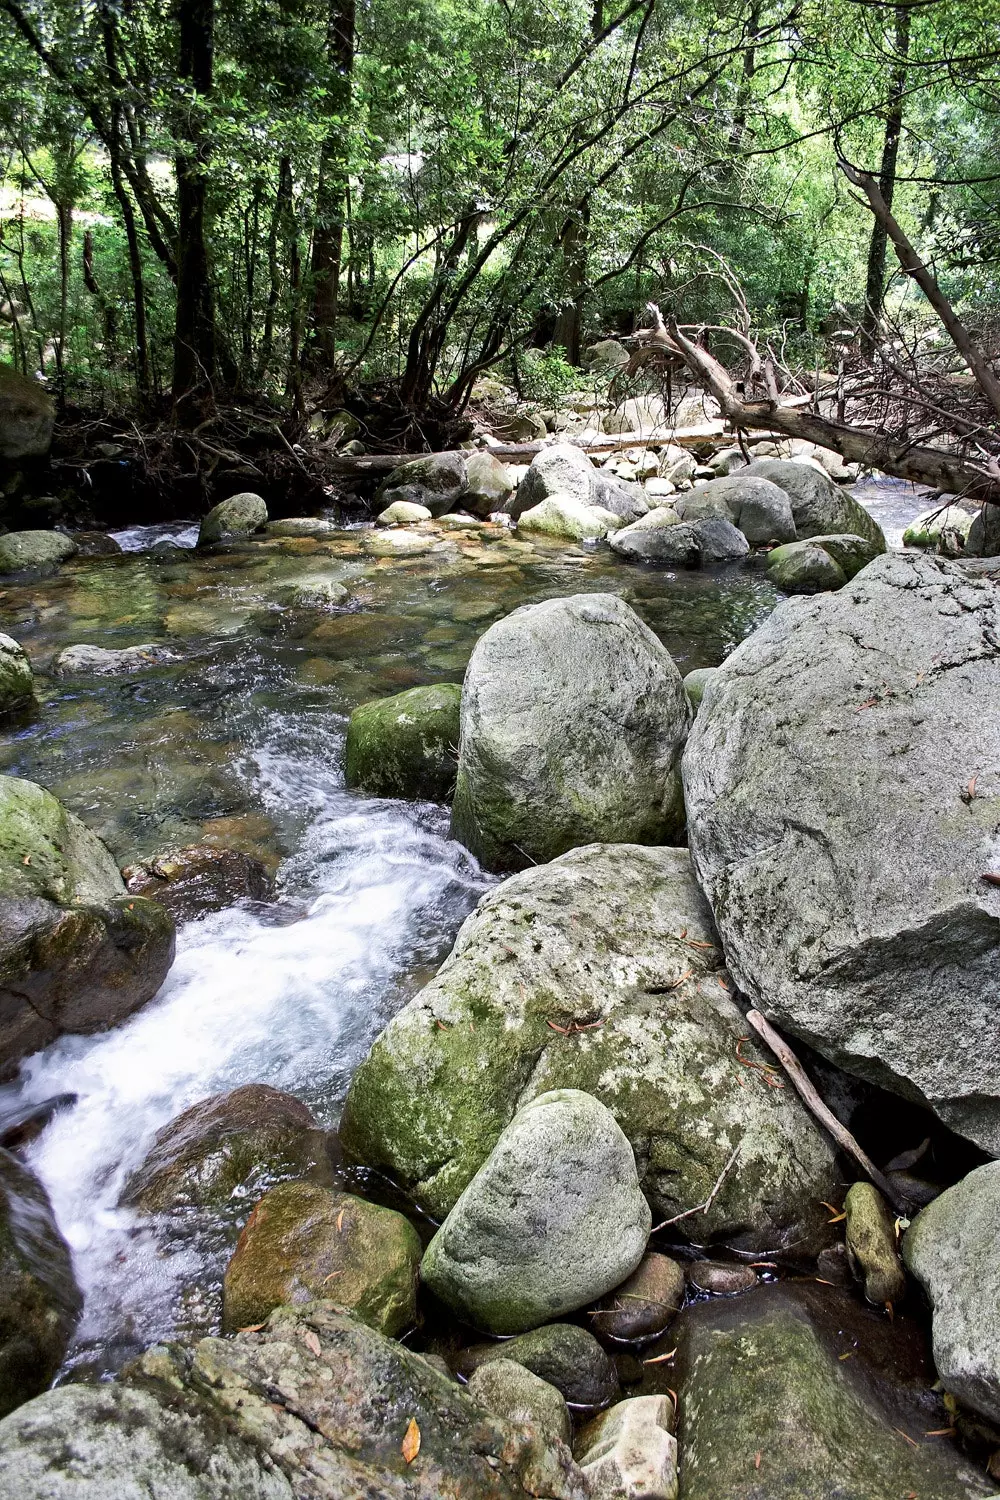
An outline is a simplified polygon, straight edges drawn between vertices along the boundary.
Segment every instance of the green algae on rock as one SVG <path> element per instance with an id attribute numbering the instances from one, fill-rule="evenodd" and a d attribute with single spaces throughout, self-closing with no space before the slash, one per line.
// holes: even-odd
<path id="1" fill-rule="evenodd" d="M 446 802 L 454 790 L 457 765 L 462 687 L 458 684 L 445 683 L 411 689 L 399 694 L 360 705 L 350 716 L 347 733 L 345 770 L 347 785 L 377 796 Z"/>
<path id="2" fill-rule="evenodd" d="M 19 643 L 7 635 L 0 633 L 0 714 L 5 714 L 24 708 L 34 700 L 34 677 L 28 656 Z"/>
<path id="3" fill-rule="evenodd" d="M 261 1199 L 248 1220 L 225 1273 L 223 1289 L 223 1326 L 228 1332 L 265 1321 L 276 1307 L 302 1304 L 327 1296 L 377 1331 L 394 1338 L 416 1322 L 416 1291 L 421 1245 L 415 1229 L 402 1214 L 310 1182 L 287 1182 L 274 1187 Z"/>

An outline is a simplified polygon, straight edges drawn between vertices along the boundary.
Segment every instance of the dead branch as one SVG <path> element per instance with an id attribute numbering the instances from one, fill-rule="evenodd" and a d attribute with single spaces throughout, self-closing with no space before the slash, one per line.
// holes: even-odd
<path id="1" fill-rule="evenodd" d="M 697 1214 L 706 1215 L 711 1208 L 725 1180 L 736 1161 L 743 1145 L 742 1138 L 728 1160 L 706 1200 L 702 1203 L 682 1212 L 655 1226 L 650 1231 L 651 1235 Z"/>
<path id="2" fill-rule="evenodd" d="M 751 1009 L 746 1016 L 747 1021 L 768 1046 L 781 1064 L 806 1107 L 846 1153 L 852 1157 L 864 1173 L 901 1214 L 909 1213 L 910 1206 L 895 1186 L 873 1163 L 851 1133 L 833 1114 L 821 1098 L 790 1047 L 759 1010 Z"/>

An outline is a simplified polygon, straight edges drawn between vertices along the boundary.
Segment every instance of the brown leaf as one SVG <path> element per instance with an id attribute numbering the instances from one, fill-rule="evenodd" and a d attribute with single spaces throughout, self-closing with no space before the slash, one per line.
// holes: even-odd
<path id="1" fill-rule="evenodd" d="M 412 1463 L 420 1451 L 421 1437 L 419 1428 L 415 1418 L 411 1417 L 405 1433 L 401 1447 L 402 1456 L 407 1465 Z"/>
<path id="2" fill-rule="evenodd" d="M 654 1365 L 672 1360 L 677 1352 L 677 1347 L 666 1353 L 643 1360 L 643 1365 Z"/>
<path id="3" fill-rule="evenodd" d="M 941 1429 L 931 1430 L 925 1432 L 925 1436 L 952 1436 L 956 1435 L 957 1430 L 954 1426 Z"/>
<path id="4" fill-rule="evenodd" d="M 345 1209 L 342 1208 L 339 1213 L 336 1222 L 337 1233 L 341 1233 L 342 1229 Z"/>
<path id="5" fill-rule="evenodd" d="M 303 1332 L 302 1339 L 307 1348 L 318 1358 L 321 1354 L 321 1346 L 319 1338 L 313 1330 L 307 1330 Z"/>
<path id="6" fill-rule="evenodd" d="M 920 1445 L 914 1439 L 897 1427 L 891 1429 L 904 1439 L 908 1443 L 915 1448 L 919 1448 Z"/>
<path id="7" fill-rule="evenodd" d="M 255 1325 L 248 1325 L 237 1330 L 239 1333 L 248 1332 L 255 1332 L 260 1331 L 267 1325 L 264 1323 L 259 1323 Z"/>
<path id="8" fill-rule="evenodd" d="M 760 1469 L 762 1460 L 762 1453 L 759 1449 L 755 1455 L 754 1466 L 756 1471 Z"/>

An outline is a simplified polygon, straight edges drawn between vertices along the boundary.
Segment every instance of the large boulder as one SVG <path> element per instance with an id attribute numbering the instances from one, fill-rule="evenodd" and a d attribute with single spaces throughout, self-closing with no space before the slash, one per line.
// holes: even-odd
<path id="1" fill-rule="evenodd" d="M 0 536 L 0 574 L 27 572 L 51 573 L 60 565 L 78 551 L 75 542 L 63 533 L 49 530 L 27 530 L 6 533 Z"/>
<path id="2" fill-rule="evenodd" d="M 724 662 L 708 687 L 688 742 L 684 765 L 691 848 L 698 876 L 716 915 L 728 963 L 741 990 L 776 1023 L 808 1041 L 841 1067 L 931 1106 L 949 1126 L 1000 1155 L 1000 1056 L 995 1045 L 996 972 L 1000 954 L 1000 888 L 996 838 L 1000 808 L 1000 601 L 992 581 L 969 578 L 959 564 L 908 552 L 880 557 L 839 592 L 785 603 Z"/>
<path id="3" fill-rule="evenodd" d="M 231 1331 L 264 1322 L 276 1307 L 304 1304 L 328 1296 L 362 1321 L 390 1337 L 397 1337 L 416 1322 L 416 1287 L 422 1247 L 416 1231 L 402 1214 L 316 1183 L 301 1181 L 281 1183 L 264 1195 L 249 1217 L 225 1272 L 223 1287 L 223 1327 Z"/>
<path id="4" fill-rule="evenodd" d="M 74 1279 L 70 1250 L 57 1227 L 47 1195 L 40 1182 L 10 1152 L 0 1149 L 0 1416 L 4 1416 L 48 1387 L 62 1362 L 83 1301 Z"/>
<path id="5" fill-rule="evenodd" d="M 454 508 L 460 499 L 464 500 L 467 484 L 466 460 L 462 454 L 451 452 L 412 460 L 394 469 L 379 486 L 374 501 L 381 511 L 399 501 L 424 507 L 434 516 L 439 516 Z"/>
<path id="6" fill-rule="evenodd" d="M 973 523 L 973 514 L 957 505 L 948 504 L 943 500 L 916 517 L 903 532 L 903 545 L 925 549 L 934 549 L 946 531 L 954 532 L 963 540 L 967 538 Z"/>
<path id="7" fill-rule="evenodd" d="M 873 1315 L 853 1310 L 847 1298 L 827 1290 L 828 1307 L 807 1291 L 768 1285 L 737 1300 L 695 1304 L 684 1312 L 678 1329 L 678 1384 L 682 1393 L 678 1436 L 682 1458 L 680 1500 L 879 1500 L 916 1496 L 923 1500 L 965 1500 L 993 1493 L 993 1486 L 945 1439 L 926 1435 L 950 1426 L 944 1411 L 925 1388 L 914 1390 L 891 1374 L 901 1356 Z"/>
<path id="8" fill-rule="evenodd" d="M 362 704 L 351 713 L 346 737 L 345 772 L 347 785 L 380 797 L 420 799 L 442 802 L 449 799 L 454 788 L 457 766 L 460 725 L 461 685 L 446 683 L 410 689 L 400 694 Z"/>
<path id="9" fill-rule="evenodd" d="M 519 608 L 492 626 L 478 641 L 466 673 L 462 697 L 459 764 L 452 825 L 454 835 L 490 869 L 514 869 L 549 860 L 572 847 L 594 841 L 665 843 L 680 837 L 684 818 L 678 766 L 690 714 L 679 671 L 665 648 L 625 602 L 616 595 L 582 594 Z"/>
<path id="10" fill-rule="evenodd" d="M 506 505 L 506 511 L 516 519 L 525 511 L 538 505 L 551 496 L 568 496 L 586 506 L 595 506 L 608 511 L 626 521 L 637 519 L 649 508 L 637 486 L 628 487 L 610 475 L 597 471 L 584 451 L 570 443 L 557 443 L 546 448 L 537 455 Z"/>
<path id="11" fill-rule="evenodd" d="M 801 539 L 818 535 L 845 534 L 858 535 L 876 544 L 879 551 L 885 551 L 885 538 L 880 526 L 857 500 L 845 490 L 837 486 L 823 470 L 814 464 L 776 458 L 757 458 L 739 472 L 739 479 L 757 476 L 767 479 L 786 492 L 790 501 L 797 537 Z"/>
<path id="12" fill-rule="evenodd" d="M 809 1247 L 826 1215 L 819 1202 L 837 1191 L 833 1149 L 791 1091 L 767 1086 L 740 1010 L 724 986 L 721 955 L 708 908 L 694 881 L 687 851 L 612 845 L 581 849 L 510 879 L 485 898 L 460 931 L 454 950 L 435 979 L 391 1021 L 352 1080 L 340 1129 L 343 1145 L 363 1161 L 386 1169 L 437 1218 L 448 1213 L 523 1102 L 554 1088 L 583 1088 L 609 1108 L 633 1146 L 642 1187 L 658 1222 L 702 1205 L 723 1176 L 708 1213 L 678 1223 L 675 1233 L 760 1251 L 786 1246 Z M 739 1162 L 724 1172 L 738 1143 Z"/>
<path id="13" fill-rule="evenodd" d="M 500 1335 L 526 1331 L 588 1304 L 625 1280 L 641 1260 L 651 1228 L 650 1210 L 640 1190 L 632 1148 L 608 1109 L 591 1095 L 569 1088 L 542 1094 L 518 1111 L 429 1244 L 421 1265 L 422 1279 L 439 1298 L 472 1325 Z"/>
<path id="14" fill-rule="evenodd" d="M 678 513 L 686 520 L 698 519 L 702 514 L 717 513 L 730 520 L 743 534 L 751 547 L 794 541 L 796 537 L 796 528 L 790 501 L 786 492 L 767 479 L 742 472 L 737 475 L 719 478 L 697 486 L 677 503 Z"/>
<path id="15" fill-rule="evenodd" d="M 991 558 L 1000 555 L 1000 505 L 984 504 L 974 518 L 966 538 L 965 553 L 970 556 Z"/>
<path id="16" fill-rule="evenodd" d="M 51 444 L 55 418 L 55 408 L 52 398 L 37 381 L 22 374 L 6 364 L 0 364 L 0 460 L 15 461 L 46 456 Z"/>
<path id="17" fill-rule="evenodd" d="M 34 700 L 34 678 L 30 662 L 24 648 L 10 636 L 0 633 L 0 714 L 5 714 L 24 708 Z"/>
<path id="18" fill-rule="evenodd" d="M 568 538 L 572 540 L 600 540 L 621 525 L 619 518 L 610 512 L 579 500 L 568 494 L 552 494 L 529 509 L 521 512 L 517 524 L 519 533 Z"/>
<path id="19" fill-rule="evenodd" d="M 678 502 L 678 510 L 657 507 L 637 521 L 615 533 L 609 540 L 612 549 L 621 555 L 639 561 L 676 563 L 688 567 L 708 566 L 737 560 L 748 555 L 749 546 L 743 534 L 726 518 L 717 514 L 707 514 L 690 521 L 680 519 L 682 502 Z"/>
<path id="20" fill-rule="evenodd" d="M 96 1385 L 70 1384 L 45 1392 L 0 1423 L 0 1494 L 8 1500 L 163 1500 L 295 1500 L 296 1493 L 279 1464 L 260 1448 L 231 1431 L 219 1412 L 193 1398 L 184 1404 L 166 1383 L 152 1391 L 116 1382 Z"/>
<path id="21" fill-rule="evenodd" d="M 158 1132 L 142 1164 L 130 1175 L 121 1201 L 148 1213 L 221 1206 L 235 1199 L 241 1201 L 286 1177 L 297 1177 L 327 1164 L 326 1137 L 307 1107 L 294 1097 L 264 1084 L 251 1084 L 195 1103 Z"/>
<path id="22" fill-rule="evenodd" d="M 110 852 L 90 830 L 43 788 L 29 781 L 0 776 L 0 1078 L 11 1077 L 20 1059 L 66 1032 L 90 1033 L 118 1023 L 152 997 L 160 987 L 174 956 L 174 923 L 157 903 L 128 893 Z"/>
<path id="23" fill-rule="evenodd" d="M 485 518 L 494 513 L 502 511 L 515 487 L 512 476 L 506 466 L 486 450 L 470 453 L 466 460 L 466 472 L 467 488 L 462 497 L 462 505 L 474 515 Z"/>
<path id="24" fill-rule="evenodd" d="M 268 514 L 266 504 L 262 497 L 252 492 L 241 492 L 214 506 L 203 518 L 199 529 L 198 546 L 246 538 L 262 530 L 268 523 Z"/>
<path id="25" fill-rule="evenodd" d="M 944 1386 L 963 1402 L 995 1422 L 1000 1421 L 1000 1262 L 996 1253 L 1000 1231 L 1000 1162 L 992 1162 L 975 1170 L 922 1210 L 907 1232 L 902 1243 L 906 1265 L 928 1294 L 933 1313 L 933 1344 L 935 1364 Z"/>

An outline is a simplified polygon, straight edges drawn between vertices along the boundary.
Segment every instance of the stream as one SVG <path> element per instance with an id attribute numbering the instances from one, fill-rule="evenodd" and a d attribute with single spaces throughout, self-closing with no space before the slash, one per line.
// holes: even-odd
<path id="1" fill-rule="evenodd" d="M 77 560 L 40 582 L 6 584 L 0 594 L 5 624 L 42 671 L 65 645 L 86 643 L 116 648 L 157 641 L 176 651 L 176 660 L 126 678 L 39 679 L 40 712 L 0 745 L 0 772 L 41 781 L 102 836 L 121 865 L 169 848 L 206 841 L 246 851 L 278 871 L 274 899 L 205 916 L 179 929 L 176 962 L 158 997 L 129 1021 L 105 1035 L 65 1038 L 23 1063 L 19 1081 L 0 1090 L 0 1111 L 72 1092 L 79 1102 L 55 1116 L 24 1158 L 44 1183 L 73 1256 L 86 1307 L 62 1376 L 106 1375 L 156 1338 L 218 1326 L 218 1280 L 228 1252 L 202 1225 L 152 1222 L 117 1206 L 124 1183 L 164 1123 L 201 1098 L 256 1080 L 293 1092 L 332 1128 L 354 1068 L 386 1021 L 427 979 L 449 950 L 460 924 L 493 882 L 449 835 L 447 808 L 367 799 L 343 787 L 343 745 L 347 716 L 358 703 L 424 683 L 460 680 L 476 639 L 491 622 L 521 604 L 585 590 L 621 592 L 671 652 L 682 672 L 719 662 L 770 613 L 780 597 L 754 565 L 701 574 L 623 566 L 608 549 L 454 533 L 417 558 L 379 558 L 365 551 L 370 533 L 353 526 L 322 539 L 269 540 L 224 554 L 196 554 L 193 527 L 136 527 L 118 534 L 124 556 Z M 862 498 L 895 540 L 924 502 L 907 487 L 868 485 Z M 341 579 L 351 592 L 344 610 L 279 608 L 282 587 L 316 577 Z M 225 1234 L 230 1247 L 252 1203 L 236 1203 Z M 146 549 L 166 536 L 182 548 L 158 557 Z"/>

